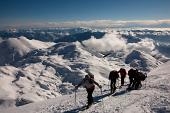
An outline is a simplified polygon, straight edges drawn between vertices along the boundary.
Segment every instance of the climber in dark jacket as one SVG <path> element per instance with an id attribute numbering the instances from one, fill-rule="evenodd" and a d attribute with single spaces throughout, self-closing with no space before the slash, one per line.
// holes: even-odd
<path id="1" fill-rule="evenodd" d="M 110 72 L 109 77 L 110 82 L 111 80 L 110 85 L 110 90 L 111 88 L 110 92 L 111 90 L 111 94 L 115 92 L 116 88 L 116 80 L 118 79 L 119 75 L 117 71 L 115 70 L 114 70 Z"/>
<path id="2" fill-rule="evenodd" d="M 131 68 L 128 72 L 129 79 L 130 83 L 129 84 L 128 89 L 133 89 L 135 85 L 135 80 L 136 76 L 135 78 L 136 74 L 136 70 L 135 70 Z"/>

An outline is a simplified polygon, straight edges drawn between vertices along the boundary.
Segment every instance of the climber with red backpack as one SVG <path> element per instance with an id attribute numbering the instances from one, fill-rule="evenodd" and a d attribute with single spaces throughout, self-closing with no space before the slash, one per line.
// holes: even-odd
<path id="1" fill-rule="evenodd" d="M 120 73 L 121 79 L 121 86 L 125 85 L 124 84 L 124 80 L 126 76 L 126 74 L 127 74 L 125 69 L 123 68 L 119 68 L 121 69 L 117 72 Z"/>

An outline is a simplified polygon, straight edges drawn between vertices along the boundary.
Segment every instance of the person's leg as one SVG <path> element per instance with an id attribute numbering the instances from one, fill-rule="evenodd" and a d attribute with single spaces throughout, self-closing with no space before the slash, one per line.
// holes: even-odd
<path id="1" fill-rule="evenodd" d="M 113 83 L 113 94 L 115 92 L 116 88 L 116 78 Z"/>
<path id="2" fill-rule="evenodd" d="M 142 85 L 140 80 L 137 80 L 136 82 L 135 89 L 138 90 L 136 89 L 141 88 L 141 84 Z"/>
<path id="3" fill-rule="evenodd" d="M 87 96 L 88 102 L 88 106 L 90 106 L 93 102 L 93 97 L 92 96 L 94 89 L 88 89 L 87 91 L 88 95 Z"/>
<path id="4" fill-rule="evenodd" d="M 139 88 L 143 87 L 142 86 L 142 84 L 140 80 L 139 82 Z"/>
<path id="5" fill-rule="evenodd" d="M 131 88 L 133 81 L 134 80 L 130 77 L 129 76 L 129 80 L 130 82 L 128 88 Z"/>
<path id="6" fill-rule="evenodd" d="M 131 88 L 134 89 L 137 83 L 136 79 L 133 78 Z"/>
<path id="7" fill-rule="evenodd" d="M 110 83 L 110 90 L 112 94 L 113 92 L 113 79 Z"/>
<path id="8" fill-rule="evenodd" d="M 137 90 L 139 86 L 139 82 L 137 80 L 136 83 L 134 87 L 136 90 Z"/>
<path id="9" fill-rule="evenodd" d="M 121 86 L 125 85 L 124 84 L 124 81 L 125 77 L 123 76 L 121 76 Z"/>

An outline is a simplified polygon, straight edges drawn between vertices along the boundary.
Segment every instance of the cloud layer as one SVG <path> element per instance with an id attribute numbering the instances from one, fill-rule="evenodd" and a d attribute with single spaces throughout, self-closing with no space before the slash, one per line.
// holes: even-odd
<path id="1" fill-rule="evenodd" d="M 125 40 L 115 33 L 107 33 L 109 34 L 106 34 L 102 37 L 104 38 L 98 39 L 96 39 L 96 38 L 92 36 L 91 39 L 84 41 L 83 40 L 83 44 L 92 49 L 94 49 L 101 52 L 112 51 L 118 51 L 126 48 L 126 40 Z"/>
<path id="2" fill-rule="evenodd" d="M 5 28 L 11 27 L 22 28 L 37 28 L 35 27 L 42 28 L 40 27 L 47 28 L 52 27 L 65 28 L 69 28 L 82 27 L 99 28 L 135 28 L 133 27 L 142 28 L 170 28 L 170 20 L 166 19 L 168 20 L 136 20 L 128 21 L 124 21 L 118 20 L 120 21 L 108 20 L 98 20 L 82 21 L 74 21 L 58 22 L 42 22 L 22 23 L 18 23 L 11 25 L 4 26 L 6 25 L 0 26 L 0 28 L 1 28 L 5 26 Z"/>
<path id="3" fill-rule="evenodd" d="M 114 28 L 119 27 L 164 27 L 162 28 L 166 27 L 170 27 L 170 20 L 141 20 L 125 21 L 121 21 L 105 20 L 93 20 L 89 21 L 76 21 L 62 22 L 58 23 L 60 22 L 49 22 L 45 24 L 44 25 L 44 26 L 59 27 L 116 27 Z"/>
<path id="4" fill-rule="evenodd" d="M 142 40 L 136 43 L 127 43 L 126 39 L 117 34 L 117 32 L 111 32 L 113 33 L 108 33 L 104 35 L 101 39 L 96 39 L 95 37 L 91 37 L 91 39 L 83 41 L 82 43 L 91 49 L 93 49 L 100 52 L 117 51 L 123 50 L 124 51 L 129 52 L 133 50 L 138 50 L 143 51 L 147 53 L 151 53 L 155 48 L 154 40 L 146 38 L 142 39 L 140 39 Z"/>
<path id="5" fill-rule="evenodd" d="M 132 50 L 140 50 L 145 52 L 148 53 L 152 52 L 155 48 L 155 45 L 153 40 L 151 39 L 145 38 L 140 41 L 141 42 L 135 43 L 128 43 L 127 46 L 127 50 L 131 51 Z"/>

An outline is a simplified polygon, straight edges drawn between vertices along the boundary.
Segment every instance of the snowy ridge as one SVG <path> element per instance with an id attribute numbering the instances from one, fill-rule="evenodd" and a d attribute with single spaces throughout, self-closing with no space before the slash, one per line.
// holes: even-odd
<path id="1" fill-rule="evenodd" d="M 82 111 L 82 113 L 87 113 L 96 112 L 103 113 L 101 112 L 108 113 L 112 113 L 110 112 L 119 113 L 137 113 L 135 112 L 142 113 L 150 113 L 154 112 L 159 113 L 166 113 L 170 112 L 170 105 L 169 107 L 170 99 L 170 94 L 169 96 L 170 86 L 170 71 L 168 70 L 170 67 L 170 62 L 164 64 L 150 72 L 148 75 L 147 81 L 144 81 L 142 90 L 136 90 L 129 92 L 124 92 L 125 88 L 120 89 L 122 90 L 117 90 L 117 94 L 114 95 L 116 96 L 107 96 L 108 91 L 104 89 L 104 95 L 100 98 L 100 90 L 97 88 L 95 92 L 94 96 L 99 96 L 99 98 L 95 97 L 96 102 L 98 100 L 100 101 L 96 104 L 91 106 L 88 110 Z M 77 104 L 74 104 L 74 94 L 65 96 L 58 98 L 39 103 L 36 103 L 23 106 L 24 107 L 6 109 L 1 111 L 2 113 L 6 112 L 11 113 L 22 113 L 23 111 L 26 113 L 57 113 L 65 112 L 64 113 L 70 112 L 74 113 L 79 112 L 81 113 L 81 108 L 85 103 L 86 96 L 84 91 L 82 91 L 77 93 Z M 102 99 L 100 99 L 103 98 L 103 102 Z"/>
<path id="2" fill-rule="evenodd" d="M 125 63 L 130 64 L 130 66 L 136 68 L 140 70 L 147 71 L 151 70 L 151 69 L 155 68 L 162 63 L 162 62 L 158 60 L 153 57 L 152 56 L 140 51 L 134 50 L 129 54 L 128 54 L 125 60 Z"/>

